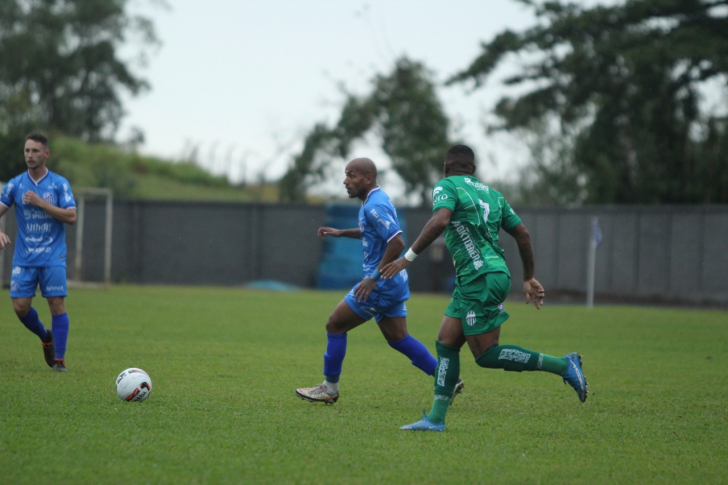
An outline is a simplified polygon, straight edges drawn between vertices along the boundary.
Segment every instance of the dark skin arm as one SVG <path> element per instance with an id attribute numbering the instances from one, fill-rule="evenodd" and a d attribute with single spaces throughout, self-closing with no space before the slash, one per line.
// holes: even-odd
<path id="1" fill-rule="evenodd" d="M 539 310 L 543 302 L 545 295 L 545 291 L 543 287 L 534 277 L 534 259 L 531 241 L 530 234 L 524 224 L 521 223 L 513 228 L 506 230 L 515 240 L 517 244 L 523 268 L 523 276 L 524 284 L 523 289 L 526 299 L 525 303 L 533 302 L 534 306 Z"/>
<path id="2" fill-rule="evenodd" d="M 523 267 L 523 274 L 524 282 L 523 289 L 527 304 L 531 301 L 538 310 L 542 306 L 545 295 L 544 287 L 534 278 L 534 260 L 530 234 L 525 226 L 521 223 L 507 231 L 516 241 Z M 449 209 L 442 208 L 435 211 L 418 238 L 411 247 L 415 253 L 420 254 L 446 229 L 451 217 L 452 213 Z M 411 262 L 402 257 L 381 269 L 382 277 L 388 278 L 409 266 Z"/>
<path id="3" fill-rule="evenodd" d="M 398 255 L 403 251 L 405 244 L 401 234 L 398 234 L 390 240 L 378 267 L 381 273 L 382 268 L 388 265 L 397 258 Z M 359 284 L 356 288 L 354 294 L 358 301 L 362 301 L 366 300 L 371 292 L 377 286 L 377 281 L 373 280 L 367 275 Z"/>
<path id="4" fill-rule="evenodd" d="M 442 208 L 435 211 L 430 219 L 423 228 L 420 235 L 410 248 L 416 253 L 420 254 L 445 231 L 450 222 L 452 211 L 446 208 Z M 383 278 L 390 278 L 409 266 L 412 263 L 403 257 L 400 257 L 380 269 Z"/>
<path id="5" fill-rule="evenodd" d="M 324 239 L 327 235 L 333 237 L 344 237 L 357 239 L 361 239 L 361 233 L 359 228 L 345 229 L 342 230 L 328 227 L 320 227 L 317 232 L 318 236 Z"/>

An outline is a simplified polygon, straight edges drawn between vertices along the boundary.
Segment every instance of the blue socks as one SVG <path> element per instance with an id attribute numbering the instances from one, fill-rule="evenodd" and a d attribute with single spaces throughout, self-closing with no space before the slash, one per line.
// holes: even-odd
<path id="1" fill-rule="evenodd" d="M 433 357 L 425 346 L 410 335 L 408 335 L 404 338 L 394 342 L 389 342 L 389 345 L 409 358 L 412 364 L 424 372 L 428 375 L 434 375 L 435 368 L 437 367 L 437 359 Z M 331 383 L 338 383 L 342 369 L 343 361 L 346 355 L 347 339 L 347 335 L 327 333 L 327 349 L 324 355 L 324 374 L 327 381 Z M 56 334 L 55 319 L 53 330 L 55 336 Z M 57 343 L 59 338 L 55 337 Z M 58 349 L 58 342 L 55 347 Z"/>
<path id="2" fill-rule="evenodd" d="M 54 338 L 55 354 L 55 358 L 63 360 L 65 354 L 70 323 L 67 313 L 64 313 L 60 315 L 52 315 L 52 329 Z"/>
<path id="3" fill-rule="evenodd" d="M 67 313 L 52 316 L 52 329 L 54 337 L 55 358 L 64 360 L 70 323 Z M 29 312 L 23 317 L 19 317 L 20 321 L 32 332 L 38 336 L 44 342 L 47 336 L 47 330 L 39 319 L 37 311 L 31 306 Z"/>
<path id="4" fill-rule="evenodd" d="M 47 332 L 43 324 L 39 319 L 37 311 L 31 306 L 28 313 L 23 317 L 19 317 L 19 319 L 29 330 L 35 334 L 44 342 L 47 336 Z"/>
<path id="5" fill-rule="evenodd" d="M 338 383 L 342 368 L 344 358 L 346 354 L 347 340 L 347 335 L 326 333 L 328 341 L 327 346 L 327 350 L 324 356 L 324 374 L 327 381 L 333 383 Z"/>
<path id="6" fill-rule="evenodd" d="M 433 357 L 426 347 L 419 341 L 410 335 L 400 340 L 388 343 L 391 347 L 405 355 L 410 359 L 412 364 L 424 372 L 428 375 L 434 375 L 435 368 L 437 367 L 437 359 Z"/>

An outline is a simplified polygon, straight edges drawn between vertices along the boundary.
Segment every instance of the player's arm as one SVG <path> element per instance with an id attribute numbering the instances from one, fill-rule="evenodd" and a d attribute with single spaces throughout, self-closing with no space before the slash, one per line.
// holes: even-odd
<path id="1" fill-rule="evenodd" d="M 377 269 L 381 270 L 384 266 L 395 260 L 402 252 L 405 246 L 401 233 L 401 232 L 396 235 L 388 242 L 387 247 L 380 263 Z"/>
<path id="2" fill-rule="evenodd" d="M 526 303 L 532 302 L 538 310 L 543 303 L 545 295 L 545 291 L 543 287 L 534 277 L 534 258 L 530 234 L 523 223 L 519 223 L 514 227 L 510 229 L 506 229 L 506 232 L 514 238 L 518 247 L 523 268 L 524 292 L 526 299 Z"/>
<path id="3" fill-rule="evenodd" d="M 58 207 L 45 201 L 36 193 L 32 191 L 27 191 L 22 197 L 23 202 L 40 208 L 57 220 L 67 224 L 72 225 L 76 222 L 77 214 L 75 208 L 64 208 Z"/>
<path id="4" fill-rule="evenodd" d="M 380 276 L 374 273 L 381 272 L 380 270 L 386 265 L 396 259 L 403 250 L 405 246 L 404 241 L 400 232 L 389 240 L 382 258 L 378 266 L 372 275 L 365 277 L 355 289 L 354 294 L 358 301 L 362 301 L 366 300 L 371 292 L 376 286 Z"/>
<path id="5" fill-rule="evenodd" d="M 4 232 L 0 231 L 0 250 L 4 250 L 6 245 L 11 243 L 11 241 L 9 237 Z M 0 217 L 1 219 L 8 210 L 8 207 L 1 203 L 0 204 Z"/>
<path id="6" fill-rule="evenodd" d="M 405 256 L 399 258 L 384 266 L 381 270 L 381 274 L 383 278 L 391 278 L 410 265 L 416 256 L 420 254 L 442 234 L 448 226 L 450 222 L 452 214 L 451 210 L 447 208 L 440 208 L 435 211 L 430 219 L 426 224 L 418 237 L 412 245 Z"/>
<path id="7" fill-rule="evenodd" d="M 344 237 L 357 239 L 361 239 L 361 232 L 359 228 L 343 229 L 343 230 L 327 227 L 320 227 L 317 232 L 318 236 L 323 239 L 327 236 L 336 237 Z"/>

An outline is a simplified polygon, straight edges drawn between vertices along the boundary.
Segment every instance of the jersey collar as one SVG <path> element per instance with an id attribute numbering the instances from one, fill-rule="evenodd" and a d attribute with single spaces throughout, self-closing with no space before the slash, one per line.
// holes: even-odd
<path id="1" fill-rule="evenodd" d="M 374 188 L 368 193 L 366 198 L 363 203 L 363 204 L 367 204 L 366 203 L 371 195 L 373 193 L 378 190 L 380 190 L 380 186 L 379 185 Z"/>
<path id="2" fill-rule="evenodd" d="M 33 179 L 33 178 L 30 173 L 30 169 L 26 172 L 28 176 L 32 183 L 37 186 L 49 175 L 50 171 L 46 168 L 46 171 L 44 175 L 39 179 L 37 181 Z"/>

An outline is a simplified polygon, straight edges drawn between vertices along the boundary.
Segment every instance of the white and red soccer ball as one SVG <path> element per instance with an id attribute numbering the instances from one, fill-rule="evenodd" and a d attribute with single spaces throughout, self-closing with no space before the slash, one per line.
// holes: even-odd
<path id="1" fill-rule="evenodd" d="M 151 379 L 147 373 L 141 369 L 137 368 L 128 368 L 120 373 L 116 380 L 116 388 L 119 398 L 124 401 L 135 402 L 141 402 L 148 398 L 152 388 L 152 383 Z"/>

